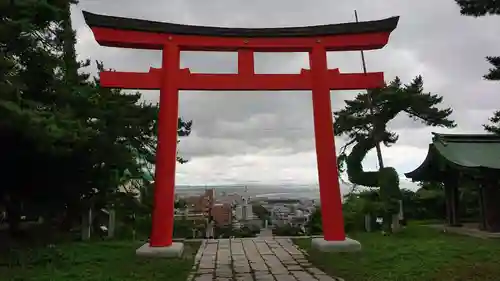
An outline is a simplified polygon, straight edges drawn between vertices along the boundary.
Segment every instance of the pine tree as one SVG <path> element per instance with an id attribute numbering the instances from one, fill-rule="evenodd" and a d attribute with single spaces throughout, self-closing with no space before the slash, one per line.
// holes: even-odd
<path id="1" fill-rule="evenodd" d="M 494 114 L 489 120 L 492 123 L 490 124 L 484 124 L 483 126 L 484 128 L 487 132 L 495 134 L 500 135 L 500 111 L 495 111 Z"/>
<path id="2" fill-rule="evenodd" d="M 154 163 L 158 105 L 140 102 L 140 93 L 130 95 L 114 89 L 99 88 L 98 79 L 90 80 L 88 75 L 82 71 L 82 67 L 89 66 L 89 61 L 77 62 L 75 48 L 75 33 L 71 26 L 70 5 L 76 1 L 58 0 L 41 1 L 0 1 L 0 32 L 0 141 L 3 160 L 9 164 L 1 171 L 4 182 L 0 187 L 0 205 L 6 204 L 11 226 L 16 230 L 22 207 L 40 215 L 52 218 L 65 214 L 63 226 L 68 229 L 73 221 L 78 220 L 81 211 L 89 202 L 104 207 L 116 195 L 119 184 L 126 178 L 142 176 L 145 162 Z M 179 135 L 189 135 L 192 122 L 179 119 Z M 102 63 L 97 66 L 102 70 Z"/>
<path id="3" fill-rule="evenodd" d="M 500 3 L 496 0 L 454 0 L 460 7 L 460 11 L 462 15 L 472 16 L 476 17 L 488 15 L 500 15 Z"/>
<path id="4" fill-rule="evenodd" d="M 379 171 L 363 171 L 362 162 L 368 152 L 378 144 L 382 143 L 388 146 L 397 142 L 398 136 L 387 128 L 387 124 L 399 114 L 403 112 L 412 118 L 430 126 L 454 127 L 456 123 L 448 118 L 452 112 L 451 108 L 442 109 L 436 108 L 444 99 L 436 94 L 425 93 L 423 89 L 423 80 L 421 76 L 417 76 L 410 84 L 403 85 L 398 77 L 382 88 L 373 90 L 358 94 L 354 100 L 346 101 L 346 107 L 340 111 L 334 112 L 335 120 L 335 135 L 340 136 L 347 136 L 349 140 L 341 150 L 338 163 L 340 172 L 344 172 L 344 167 L 346 163 L 347 173 L 350 181 L 355 184 L 370 187 L 378 187 L 380 200 L 384 207 L 384 230 L 390 233 L 393 214 L 399 213 L 399 200 L 401 200 L 401 194 L 399 186 L 399 175 L 393 167 L 379 167 Z M 353 145 L 349 155 L 345 150 Z"/>

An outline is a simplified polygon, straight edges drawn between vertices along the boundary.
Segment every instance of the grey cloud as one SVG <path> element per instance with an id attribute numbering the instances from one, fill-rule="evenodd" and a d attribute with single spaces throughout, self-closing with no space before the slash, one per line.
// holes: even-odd
<path id="1" fill-rule="evenodd" d="M 454 117 L 460 125 L 455 132 L 481 131 L 481 124 L 485 123 L 493 110 L 499 107 L 500 99 L 497 95 L 500 84 L 482 81 L 481 77 L 489 68 L 483 56 L 498 54 L 500 27 L 500 17 L 479 19 L 461 17 L 453 0 L 439 1 L 425 0 L 412 2 L 396 0 L 376 1 L 369 0 L 327 1 L 280 0 L 228 1 L 172 1 L 145 0 L 141 1 L 121 0 L 119 5 L 114 1 L 81 0 L 80 7 L 73 9 L 73 21 L 79 37 L 78 49 L 80 56 L 104 61 L 105 66 L 124 71 L 146 71 L 152 66 L 158 68 L 161 64 L 160 52 L 131 50 L 99 47 L 84 25 L 81 15 L 81 9 L 112 15 L 189 24 L 221 26 L 256 27 L 307 25 L 352 21 L 354 8 L 358 10 L 361 20 L 374 20 L 396 15 L 401 15 L 400 25 L 394 32 L 387 47 L 381 50 L 366 52 L 368 71 L 384 71 L 388 81 L 399 75 L 406 83 L 419 74 L 423 75 L 427 91 L 439 93 L 445 97 L 444 106 L 452 106 L 455 110 Z M 182 141 L 180 150 L 191 158 L 204 156 L 246 154 L 269 149 L 282 149 L 283 153 L 295 153 L 314 149 L 312 110 L 310 92 L 196 92 L 181 92 L 180 103 L 180 115 L 194 121 L 194 131 L 192 136 Z M 235 54 L 182 53 L 181 67 L 190 67 L 192 71 L 221 73 L 236 72 L 237 63 Z M 294 53 L 290 54 L 256 54 L 256 71 L 260 73 L 296 73 L 309 65 L 306 54 Z M 398 116 L 389 126 L 407 137 L 402 136 L 399 144 L 425 148 L 430 140 L 430 132 L 438 129 L 428 129 L 403 116 Z M 360 52 L 329 53 L 329 66 L 344 72 L 361 72 Z M 353 98 L 358 91 L 340 91 L 332 93 L 332 109 L 338 109 L 344 106 L 344 100 Z M 144 91 L 144 98 L 151 101 L 158 101 L 159 91 Z"/>

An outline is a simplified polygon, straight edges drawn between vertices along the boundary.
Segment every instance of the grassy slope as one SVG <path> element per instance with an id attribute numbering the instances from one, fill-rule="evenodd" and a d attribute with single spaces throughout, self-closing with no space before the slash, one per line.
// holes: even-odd
<path id="1" fill-rule="evenodd" d="M 135 249 L 141 245 L 132 242 L 116 241 L 104 242 L 74 243 L 59 245 L 51 248 L 14 252 L 0 257 L 0 280 L 33 281 L 66 281 L 70 280 L 81 281 L 139 281 L 167 280 L 172 281 L 185 281 L 192 265 L 194 255 L 198 248 L 199 244 L 186 244 L 186 251 L 184 257 L 180 259 L 147 259 L 135 257 Z"/>
<path id="2" fill-rule="evenodd" d="M 350 236 L 362 243 L 363 249 L 361 253 L 318 253 L 310 249 L 310 241 L 305 239 L 295 241 L 298 245 L 309 251 L 311 262 L 332 275 L 341 277 L 348 281 L 403 281 L 424 280 L 429 281 L 474 280 L 478 281 L 495 280 L 500 280 L 500 240 L 486 240 L 443 233 L 423 226 L 411 226 L 402 232 L 387 238 L 379 233 L 358 233 Z"/>

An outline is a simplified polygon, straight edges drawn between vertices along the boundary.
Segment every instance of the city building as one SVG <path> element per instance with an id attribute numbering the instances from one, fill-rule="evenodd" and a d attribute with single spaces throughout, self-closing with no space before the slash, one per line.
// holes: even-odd
<path id="1" fill-rule="evenodd" d="M 234 215 L 235 219 L 239 221 L 243 220 L 243 206 L 241 205 L 237 205 L 236 207 L 235 205 L 234 211 Z"/>
<path id="2" fill-rule="evenodd" d="M 224 192 L 215 196 L 216 194 L 215 189 L 206 189 L 203 195 L 182 197 L 182 199 L 186 201 L 187 208 L 183 216 L 196 218 L 205 217 L 206 220 L 210 214 L 217 226 L 226 226 L 231 225 L 235 228 L 240 228 L 249 225 L 262 225 L 262 221 L 254 215 L 252 205 L 249 203 L 250 199 L 237 193 L 232 193 L 228 194 Z M 181 214 L 176 215 L 180 216 Z"/>
<path id="3" fill-rule="evenodd" d="M 233 211 L 231 205 L 226 203 L 214 203 L 213 206 L 211 210 L 212 216 L 217 226 L 227 226 L 232 224 Z"/>
<path id="4" fill-rule="evenodd" d="M 208 215 L 215 201 L 215 189 L 206 189 L 203 195 L 191 196 L 183 198 L 186 202 L 187 208 L 190 212 L 195 213 L 203 213 Z"/>

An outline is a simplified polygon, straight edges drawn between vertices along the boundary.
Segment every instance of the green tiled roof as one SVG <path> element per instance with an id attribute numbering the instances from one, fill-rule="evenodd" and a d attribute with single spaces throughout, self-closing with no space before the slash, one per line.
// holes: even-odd
<path id="1" fill-rule="evenodd" d="M 457 169 L 479 169 L 479 168 L 500 170 L 500 137 L 492 134 L 441 134 L 433 133 L 434 137 L 429 147 L 427 156 L 421 165 L 413 171 L 404 174 L 409 178 L 415 181 L 438 179 L 444 169 L 451 167 Z"/>

